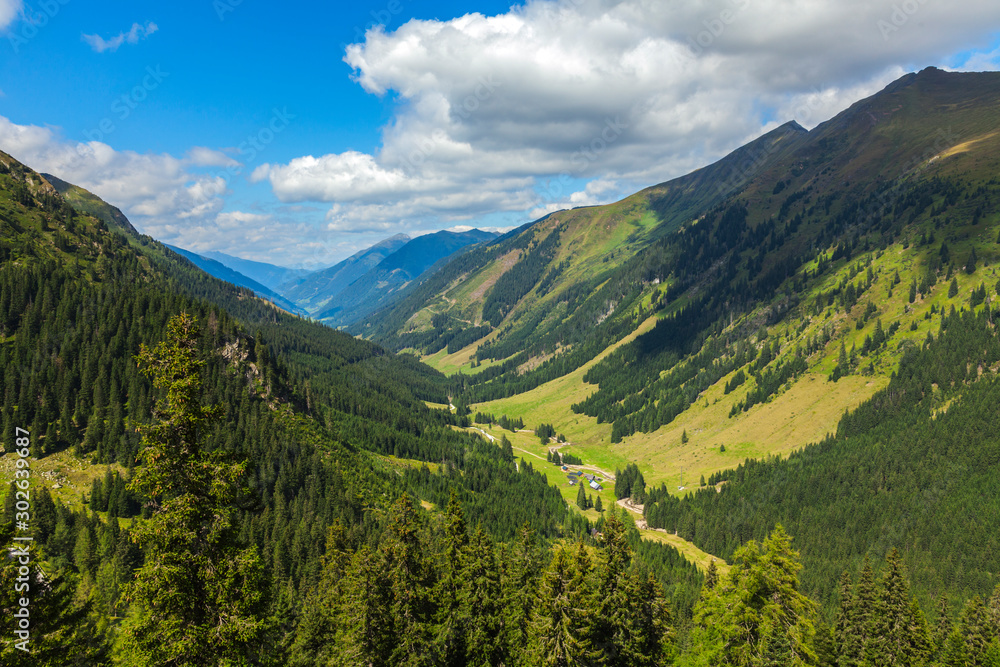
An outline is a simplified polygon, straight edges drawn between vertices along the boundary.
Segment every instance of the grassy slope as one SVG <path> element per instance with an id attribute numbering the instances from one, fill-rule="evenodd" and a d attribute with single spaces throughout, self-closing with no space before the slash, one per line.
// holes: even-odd
<path id="1" fill-rule="evenodd" d="M 529 428 L 541 422 L 550 423 L 572 443 L 565 449 L 608 471 L 635 460 L 650 484 L 664 483 L 674 493 L 684 493 L 698 484 L 700 476 L 733 467 L 748 457 L 785 456 L 835 430 L 841 415 L 885 386 L 898 365 L 904 345 L 921 342 L 939 326 L 931 311 L 967 305 L 970 291 L 983 282 L 993 300 L 998 277 L 1000 214 L 990 207 L 975 226 L 970 205 L 952 207 L 944 217 L 932 213 L 939 200 L 909 223 L 903 234 L 883 252 L 869 252 L 838 263 L 808 285 L 798 307 L 776 325 L 752 335 L 756 345 L 780 341 L 783 359 L 826 327 L 833 330 L 833 339 L 808 359 L 809 371 L 766 403 L 730 419 L 730 408 L 745 396 L 753 380 L 727 396 L 722 389 L 728 377 L 719 381 L 673 422 L 652 433 L 638 433 L 617 444 L 610 444 L 610 424 L 598 424 L 595 418 L 575 413 L 569 407 L 597 389 L 582 381 L 587 369 L 611 351 L 580 369 L 517 396 L 473 406 L 475 410 L 523 418 Z M 968 184 L 985 184 L 995 177 L 1000 138 L 991 116 L 971 102 L 951 108 L 936 97 L 943 82 L 932 72 L 891 89 L 875 104 L 863 105 L 852 117 L 832 121 L 818 129 L 822 138 L 842 136 L 854 146 L 833 162 L 821 155 L 812 168 L 805 168 L 794 189 L 829 187 L 855 179 L 872 179 L 885 172 L 896 179 L 889 187 L 905 187 L 921 179 L 956 177 Z M 841 342 L 849 350 L 874 332 L 878 318 L 886 329 L 895 321 L 901 326 L 885 347 L 862 361 L 857 370 L 871 362 L 873 373 L 850 375 L 833 384 L 826 379 L 836 364 Z M 928 294 L 908 303 L 908 284 L 920 281 L 945 241 L 958 268 L 975 246 L 980 265 L 974 276 L 957 269 L 958 296 L 947 297 L 949 282 L 942 272 Z M 815 316 L 810 306 L 817 295 L 852 277 L 851 266 L 860 264 L 863 273 L 869 266 L 875 275 L 874 283 L 848 314 L 832 305 Z M 789 175 L 776 169 L 764 175 L 744 193 L 754 219 L 761 221 L 777 213 L 783 199 L 770 196 L 775 182 Z M 996 85 L 979 76 L 964 80 L 969 99 L 996 107 Z M 449 374 L 468 362 L 478 344 L 449 355 L 436 355 L 426 361 Z M 769 304 L 765 303 L 732 326 L 760 320 Z M 581 261 L 563 276 L 567 281 L 594 264 Z M 858 330 L 857 325 L 870 301 L 878 311 Z M 935 232 L 936 242 L 921 248 L 915 243 L 921 234 Z M 874 135 L 862 123 L 871 121 L 877 126 Z M 949 126 L 933 115 L 948 113 Z M 891 285 L 895 272 L 901 277 L 898 286 Z M 680 444 L 685 430 L 690 442 Z M 652 318 L 639 331 L 651 328 Z M 544 456 L 540 443 L 534 450 Z"/>
<path id="2" fill-rule="evenodd" d="M 533 288 L 505 319 L 504 325 L 517 325 L 539 309 L 556 309 L 567 289 L 617 268 L 640 252 L 654 239 L 692 220 L 698 211 L 708 207 L 721 198 L 718 181 L 727 181 L 745 172 L 747 160 L 759 160 L 761 154 L 777 158 L 787 146 L 792 146 L 804 130 L 790 124 L 760 138 L 710 166 L 669 182 L 654 186 L 609 205 L 560 211 L 545 218 L 522 233 L 538 242 L 558 226 L 561 230 L 559 250 L 548 266 L 553 267 L 565 262 L 566 268 L 554 282 L 547 294 L 539 297 Z M 501 274 L 509 270 L 524 253 L 510 252 L 459 278 L 429 300 L 406 321 L 403 331 L 429 330 L 432 315 L 445 312 L 471 324 L 480 324 L 484 295 Z M 424 360 L 445 372 L 454 372 L 453 362 L 436 365 L 434 357 Z M 461 365 L 464 372 L 472 369 L 468 361 L 472 352 L 465 352 Z"/>

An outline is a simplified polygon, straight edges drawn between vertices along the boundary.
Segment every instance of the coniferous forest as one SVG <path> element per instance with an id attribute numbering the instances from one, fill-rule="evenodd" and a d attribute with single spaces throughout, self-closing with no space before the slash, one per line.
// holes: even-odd
<path id="1" fill-rule="evenodd" d="M 779 197 L 807 167 L 825 175 L 833 142 L 815 148 L 766 200 L 706 199 L 694 224 L 669 227 L 664 213 L 643 252 L 614 263 L 614 247 L 584 276 L 562 252 L 575 230 L 564 220 L 521 228 L 452 258 L 382 312 L 365 338 L 289 314 L 247 289 L 224 283 L 103 209 L 76 205 L 40 174 L 0 152 L 0 432 L 3 438 L 0 585 L 3 665 L 242 665 L 646 667 L 677 666 L 1000 667 L 1000 441 L 996 434 L 1000 390 L 999 283 L 986 285 L 986 267 L 999 256 L 987 221 L 999 189 L 995 177 L 965 183 L 960 175 L 907 182 L 882 199 L 874 191 L 824 194 L 805 188 Z M 757 415 L 807 377 L 826 389 L 872 377 L 872 391 L 832 418 L 837 430 L 805 447 L 702 474 L 698 491 L 670 488 L 643 459 L 600 474 L 614 496 L 594 500 L 580 477 L 598 464 L 564 437 L 567 419 L 537 420 L 479 404 L 511 398 L 574 372 L 590 387 L 564 406 L 573 417 L 608 425 L 608 447 L 668 426 L 694 407 L 709 409 L 708 390 L 728 399 L 721 423 Z M 475 318 L 437 312 L 422 328 L 405 329 L 434 291 L 505 257 L 517 269 L 494 274 Z M 912 281 L 872 267 L 877 259 L 912 248 L 922 253 Z M 937 296 L 923 318 L 902 326 L 874 295 L 907 294 L 902 317 Z M 470 373 L 443 374 L 417 359 L 469 350 Z M 531 307 L 560 289 L 553 309 Z M 682 446 L 703 435 L 677 427 Z M 576 505 L 563 494 L 572 471 Z"/>

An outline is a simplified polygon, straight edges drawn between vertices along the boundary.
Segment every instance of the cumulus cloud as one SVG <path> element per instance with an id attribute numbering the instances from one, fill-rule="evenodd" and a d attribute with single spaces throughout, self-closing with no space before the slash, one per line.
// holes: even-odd
<path id="1" fill-rule="evenodd" d="M 142 154 L 132 151 L 118 151 L 100 141 L 78 142 L 63 139 L 50 128 L 31 125 L 19 125 L 0 115 L 0 147 L 35 170 L 50 173 L 93 192 L 107 201 L 124 209 L 129 216 L 139 216 L 138 224 L 148 229 L 166 220 L 198 219 L 217 214 L 223 206 L 222 196 L 227 190 L 226 180 L 221 176 L 197 173 L 189 168 L 200 164 L 197 158 L 182 159 L 166 154 Z"/>
<path id="2" fill-rule="evenodd" d="M 107 51 L 115 52 L 124 42 L 133 45 L 144 39 L 158 30 L 157 24 L 148 20 L 144 25 L 134 22 L 128 32 L 121 32 L 117 35 L 110 38 L 106 39 L 96 34 L 83 34 L 82 38 L 95 52 L 100 53 Z"/>
<path id="3" fill-rule="evenodd" d="M 810 128 L 909 70 L 942 62 L 955 52 L 984 47 L 1000 17 L 1000 3 L 978 0 L 960 4 L 858 0 L 706 0 L 696 3 L 651 3 L 645 0 L 530 1 L 496 17 L 473 13 L 450 20 L 412 20 L 390 33 L 381 28 L 370 29 L 363 43 L 348 46 L 344 57 L 360 86 L 373 95 L 395 94 L 401 101 L 376 153 L 349 152 L 294 158 L 286 164 L 266 165 L 254 171 L 255 180 L 267 180 L 281 202 L 329 202 L 328 225 L 336 231 L 397 229 L 412 221 L 466 219 L 498 211 L 541 213 L 560 207 L 603 203 L 643 186 L 687 173 L 719 157 L 755 136 L 793 118 Z M 553 180 L 571 183 L 599 179 L 575 192 L 548 192 L 540 183 Z"/>
<path id="4" fill-rule="evenodd" d="M 23 6 L 22 0 L 0 0 L 0 30 L 6 29 L 21 13 Z"/>
<path id="5" fill-rule="evenodd" d="M 1000 70 L 1000 46 L 998 48 L 988 53 L 974 53 L 961 66 L 957 68 L 960 71 L 996 71 Z"/>
<path id="6" fill-rule="evenodd" d="M 187 161 L 193 165 L 203 167 L 236 167 L 241 166 L 241 163 L 223 152 L 205 147 L 200 147 L 196 146 L 189 150 L 187 154 Z"/>

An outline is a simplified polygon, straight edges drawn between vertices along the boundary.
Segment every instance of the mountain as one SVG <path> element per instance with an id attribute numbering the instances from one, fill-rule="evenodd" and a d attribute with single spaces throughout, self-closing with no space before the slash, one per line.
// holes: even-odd
<path id="1" fill-rule="evenodd" d="M 401 297 L 404 289 L 413 283 L 419 283 L 434 272 L 439 262 L 468 246 L 494 240 L 498 234 L 473 229 L 465 232 L 442 231 L 417 237 L 404 243 L 376 264 L 312 310 L 312 316 L 333 326 L 347 325 L 381 308 L 389 306 Z M 367 256 L 373 260 L 385 249 L 381 249 Z M 395 238 L 386 248 L 391 248 L 403 239 Z M 329 294 L 329 290 L 323 289 L 323 295 Z M 314 284 L 310 275 L 309 284 Z"/>
<path id="2" fill-rule="evenodd" d="M 273 291 L 278 291 L 279 285 L 308 275 L 310 271 L 303 269 L 293 269 L 262 262 L 248 260 L 217 251 L 208 251 L 200 254 L 204 257 L 217 261 L 264 286 Z"/>
<path id="3" fill-rule="evenodd" d="M 70 204 L 77 210 L 102 220 L 111 225 L 115 225 L 133 234 L 138 234 L 134 228 L 120 209 L 109 204 L 90 192 L 62 180 L 50 174 L 41 174 L 63 197 Z"/>
<path id="4" fill-rule="evenodd" d="M 531 559 L 558 538 L 590 535 L 591 519 L 571 512 L 561 494 L 528 462 L 517 463 L 509 446 L 500 447 L 468 431 L 468 417 L 449 410 L 445 377 L 413 358 L 284 312 L 246 288 L 217 279 L 115 216 L 106 219 L 73 207 L 46 178 L 0 151 L 0 429 L 11 437 L 0 462 L 14 470 L 14 458 L 30 463 L 31 523 L 17 528 L 32 533 L 31 553 L 45 560 L 45 587 L 31 590 L 32 652 L 40 661 L 58 663 L 69 651 L 83 664 L 156 664 L 157 646 L 148 646 L 136 628 L 167 618 L 206 636 L 237 618 L 242 626 L 232 637 L 197 643 L 199 662 L 209 654 L 257 665 L 260 646 L 269 646 L 266 660 L 287 664 L 291 651 L 308 651 L 298 662 L 316 664 L 316 650 L 339 650 L 342 640 L 306 636 L 317 627 L 312 618 L 285 626 L 270 621 L 289 603 L 312 614 L 326 607 L 309 603 L 335 575 L 324 568 L 337 552 L 366 554 L 370 545 L 397 543 L 400 534 L 411 535 L 426 571 L 415 584 L 422 586 L 443 576 L 439 520 L 444 508 L 478 526 L 478 554 L 515 566 L 507 551 L 492 543 L 522 541 Z M 695 567 L 669 547 L 650 543 L 641 550 L 689 608 L 701 579 Z M 18 485 L 0 485 L 2 539 L 13 538 Z M 164 590 L 186 599 L 182 607 L 226 609 L 190 615 L 154 604 Z M 451 610 L 435 602 L 413 622 L 439 625 Z M 17 561 L 0 558 L 0 579 L 11 584 L 17 575 Z M 0 612 L 14 614 L 19 600 L 4 593 Z M 2 643 L 2 663 L 15 663 L 13 642 Z M 406 634 L 403 615 L 383 632 Z M 97 197 L 71 188 L 78 200 L 94 204 Z M 533 587 L 540 576 L 533 566 L 524 572 Z M 170 650 L 191 652 L 191 645 L 176 641 Z M 145 486 L 166 465 L 172 472 Z M 494 561 L 488 576 L 500 577 L 499 561 Z M 125 652 L 112 639 L 133 642 Z"/>
<path id="5" fill-rule="evenodd" d="M 221 280 L 250 289 L 257 295 L 266 299 L 291 313 L 306 314 L 293 303 L 265 286 L 220 262 L 169 244 L 163 244 L 168 248 L 185 258 L 207 273 Z"/>
<path id="6" fill-rule="evenodd" d="M 929 535 L 931 525 L 949 522 L 986 546 L 1000 524 L 979 525 L 972 488 L 946 486 L 955 502 L 923 504 L 918 490 L 951 477 L 949 459 L 978 489 L 1000 481 L 973 453 L 994 457 L 996 440 L 980 430 L 998 363 L 993 358 L 1000 250 L 1000 181 L 1000 73 L 952 73 L 930 68 L 904 77 L 809 131 L 790 122 L 710 166 L 607 206 L 555 213 L 494 243 L 457 256 L 395 305 L 366 318 L 349 329 L 395 349 L 416 349 L 425 361 L 452 375 L 454 402 L 469 406 L 487 424 L 503 418 L 558 433 L 568 442 L 560 451 L 609 471 L 638 465 L 649 524 L 687 537 L 705 551 L 728 558 L 747 538 L 763 539 L 779 520 L 801 542 L 809 592 L 829 602 L 839 574 L 898 545 L 911 572 L 924 572 L 914 586 L 923 603 L 943 592 L 955 603 L 972 591 L 987 595 L 1000 565 L 990 548 L 954 551 L 955 532 Z M 935 432 L 944 409 L 971 432 L 933 444 L 915 434 Z M 710 480 L 716 487 L 694 499 L 682 497 Z M 863 529 L 853 530 L 843 517 L 866 517 Z M 877 405 L 898 405 L 905 415 L 879 413 Z M 954 591 L 944 583 L 961 570 Z M 935 566 L 947 554 L 949 567 Z"/>
<path id="7" fill-rule="evenodd" d="M 352 283 L 373 268 L 388 256 L 410 241 L 410 237 L 404 234 L 397 234 L 357 253 L 333 266 L 282 284 L 279 288 L 286 297 L 313 314 L 320 312 L 327 304 Z"/>
<path id="8" fill-rule="evenodd" d="M 398 348 L 415 347 L 432 353 L 447 346 L 454 352 L 456 334 L 460 343 L 470 335 L 486 334 L 481 326 L 492 318 L 492 329 L 499 324 L 498 316 L 503 312 L 504 330 L 510 331 L 561 301 L 568 290 L 578 297 L 600 288 L 615 271 L 658 238 L 675 230 L 729 195 L 731 190 L 798 145 L 806 131 L 791 121 L 736 150 L 714 164 L 677 179 L 644 190 L 611 205 L 560 211 L 506 234 L 495 243 L 464 254 L 412 290 L 398 304 L 349 326 L 350 330 Z M 436 314 L 438 325 L 430 325 Z"/>
<path id="9" fill-rule="evenodd" d="M 450 377 L 405 354 L 284 312 L 252 291 L 217 279 L 134 228 L 83 190 L 65 198 L 51 180 L 0 152 L 0 427 L 11 443 L 0 462 L 16 479 L 1 488 L 0 542 L 31 534 L 30 567 L 45 562 L 45 578 L 29 576 L 32 661 L 55 665 L 70 655 L 81 664 L 239 663 L 244 664 L 507 664 L 572 662 L 584 652 L 596 664 L 994 664 L 1000 653 L 1000 442 L 995 429 L 1000 390 L 1000 138 L 1000 74 L 950 74 L 931 69 L 906 77 L 807 133 L 793 124 L 718 164 L 608 206 L 560 212 L 440 259 L 399 290 L 402 300 L 361 323 L 368 336 L 418 352 Z M 0 613 L 14 616 L 29 604 L 13 592 L 22 564 L 0 558 Z M 410 243 L 374 267 L 384 277 L 418 271 L 428 248 Z M 0 644 L 1 662 L 15 664 L 10 641 Z"/>

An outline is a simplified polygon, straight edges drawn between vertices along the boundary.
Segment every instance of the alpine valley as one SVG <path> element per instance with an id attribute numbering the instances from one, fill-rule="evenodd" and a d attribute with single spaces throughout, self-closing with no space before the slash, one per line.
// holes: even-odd
<path id="1" fill-rule="evenodd" d="M 31 534 L 30 558 L 40 574 L 25 577 L 14 552 L 0 563 L 0 608 L 13 619 L 31 596 L 31 654 L 22 653 L 7 630 L 0 649 L 5 664 L 32 665 L 1000 665 L 1000 335 L 1000 73 L 953 73 L 931 68 L 909 74 L 809 131 L 791 120 L 708 166 L 611 204 L 556 212 L 501 235 L 476 229 L 391 237 L 329 268 L 310 272 L 167 246 L 137 231 L 119 210 L 91 193 L 0 152 L 0 365 L 5 487 L 0 542 Z"/>

